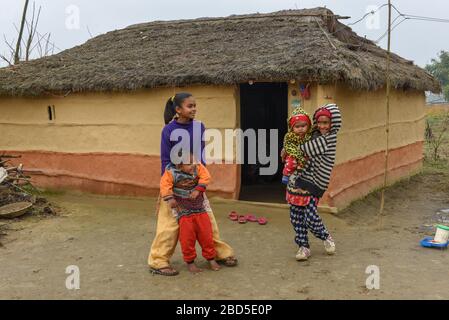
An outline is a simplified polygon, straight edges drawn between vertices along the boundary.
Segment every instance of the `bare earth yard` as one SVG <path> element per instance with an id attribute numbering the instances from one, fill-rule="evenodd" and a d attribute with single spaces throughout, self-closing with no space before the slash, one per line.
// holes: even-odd
<path id="1" fill-rule="evenodd" d="M 240 262 L 239 266 L 214 272 L 207 270 L 196 276 L 189 274 L 182 262 L 179 245 L 172 264 L 182 272 L 179 276 L 170 278 L 150 275 L 146 265 L 146 259 L 155 230 L 154 199 L 130 199 L 85 195 L 65 194 L 49 196 L 50 200 L 63 208 L 64 215 L 43 220 L 31 217 L 9 224 L 10 233 L 2 239 L 3 245 L 0 249 L 0 299 L 7 299 L 278 299 L 376 299 L 399 298 L 449 299 L 449 292 L 444 284 L 448 276 L 449 251 L 421 248 L 418 241 L 425 235 L 434 235 L 429 226 L 439 209 L 449 208 L 449 175 L 429 172 L 398 184 L 388 190 L 382 230 L 377 229 L 378 193 L 355 203 L 339 215 L 322 214 L 337 243 L 337 255 L 327 257 L 320 241 L 312 239 L 312 259 L 301 263 L 294 260 L 296 248 L 293 242 L 293 233 L 286 209 L 250 205 L 243 203 L 235 204 L 220 200 L 212 201 L 213 206 L 223 237 L 235 248 Z M 265 215 L 270 221 L 265 227 L 255 224 L 240 225 L 227 220 L 227 214 L 231 209 Z M 80 267 L 81 290 L 69 290 L 65 288 L 66 268 L 69 264 Z M 368 290 L 365 286 L 367 275 L 365 271 L 368 265 L 377 265 L 380 269 L 380 290 Z M 198 262 L 204 265 L 202 258 Z"/>
<path id="2" fill-rule="evenodd" d="M 419 241 L 425 236 L 434 236 L 434 224 L 443 222 L 449 226 L 449 214 L 436 214 L 439 210 L 449 208 L 449 139 L 445 139 L 440 151 L 441 157 L 436 162 L 429 158 L 429 145 L 426 146 L 426 165 L 423 173 L 394 185 L 386 190 L 386 203 L 382 226 L 378 228 L 379 193 L 375 193 L 354 203 L 338 215 L 321 214 L 337 243 L 337 253 L 333 256 L 326 256 L 322 243 L 311 236 L 312 256 L 309 261 L 300 263 L 295 260 L 296 247 L 287 209 L 212 199 L 212 204 L 223 238 L 234 247 L 240 262 L 236 268 L 224 268 L 218 272 L 207 270 L 197 276 L 189 274 L 182 262 L 179 246 L 172 260 L 173 266 L 182 272 L 176 277 L 153 276 L 148 271 L 146 260 L 156 226 L 155 199 L 120 198 L 78 194 L 46 194 L 49 200 L 61 208 L 62 215 L 54 217 L 28 216 L 12 221 L 0 221 L 0 293 L 0 299 L 263 299 L 449 299 L 448 283 L 449 273 L 449 250 L 421 248 Z M 266 216 L 270 222 L 265 226 L 249 223 L 240 225 L 226 218 L 231 209 L 243 213 L 249 212 Z M 80 290 L 66 289 L 66 268 L 71 264 L 80 268 Z M 368 290 L 365 284 L 368 276 L 365 272 L 369 265 L 378 266 L 380 271 L 380 290 Z M 443 129 L 440 115 L 429 115 L 435 135 Z M 1 237 L 4 229 L 8 235 Z M 199 263 L 206 266 L 201 257 Z"/>

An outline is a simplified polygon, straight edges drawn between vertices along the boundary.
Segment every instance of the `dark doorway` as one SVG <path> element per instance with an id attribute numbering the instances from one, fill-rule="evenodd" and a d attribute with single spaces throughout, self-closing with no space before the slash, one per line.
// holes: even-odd
<path id="1" fill-rule="evenodd" d="M 261 165 L 258 160 L 256 164 L 248 164 L 248 146 L 246 141 L 245 146 L 244 157 L 245 161 L 241 168 L 241 184 L 240 199 L 250 201 L 273 202 L 285 202 L 285 187 L 281 182 L 283 165 L 280 159 L 279 155 L 282 148 L 283 138 L 287 130 L 288 102 L 288 87 L 286 83 L 256 83 L 252 84 L 240 84 L 241 130 L 254 129 L 267 129 L 267 139 L 269 139 L 269 129 L 278 129 L 278 148 L 277 152 L 278 164 L 278 168 L 276 173 L 270 176 L 260 175 L 259 170 Z"/>

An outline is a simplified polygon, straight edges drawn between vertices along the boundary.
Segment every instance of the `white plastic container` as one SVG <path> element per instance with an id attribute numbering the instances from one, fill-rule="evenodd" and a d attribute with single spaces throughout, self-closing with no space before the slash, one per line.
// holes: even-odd
<path id="1" fill-rule="evenodd" d="M 436 230 L 436 232 L 434 238 L 434 242 L 441 243 L 447 243 L 449 240 L 449 227 L 442 225 L 437 225 Z"/>
<path id="2" fill-rule="evenodd" d="M 0 183 L 1 183 L 8 177 L 8 173 L 6 169 L 2 167 L 0 167 Z"/>

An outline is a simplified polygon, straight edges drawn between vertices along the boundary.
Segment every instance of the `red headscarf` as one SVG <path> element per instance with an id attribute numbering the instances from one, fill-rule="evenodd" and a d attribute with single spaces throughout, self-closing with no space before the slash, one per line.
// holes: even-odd
<path id="1" fill-rule="evenodd" d="M 319 120 L 317 119 L 321 116 L 325 116 L 329 118 L 330 119 L 332 119 L 332 116 L 329 110 L 324 107 L 323 107 L 316 111 L 316 112 L 314 116 L 315 120 Z"/>
<path id="2" fill-rule="evenodd" d="M 307 122 L 307 123 L 310 127 L 311 123 L 310 118 L 305 114 L 297 114 L 299 115 L 292 116 L 289 122 L 290 127 L 292 128 L 295 124 L 296 122 L 301 121 Z"/>

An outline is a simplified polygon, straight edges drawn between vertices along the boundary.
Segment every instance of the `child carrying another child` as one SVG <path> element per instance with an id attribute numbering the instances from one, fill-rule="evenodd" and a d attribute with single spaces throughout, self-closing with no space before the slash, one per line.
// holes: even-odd
<path id="1" fill-rule="evenodd" d="M 303 168 L 295 173 L 289 181 L 287 188 L 287 199 L 290 205 L 290 219 L 296 233 L 295 240 L 299 247 L 296 257 L 297 261 L 306 260 L 311 255 L 307 232 L 309 230 L 318 238 L 323 240 L 325 249 L 328 254 L 333 254 L 335 251 L 335 244 L 333 239 L 324 225 L 321 218 L 318 214 L 317 209 L 319 200 L 327 189 L 335 160 L 337 139 L 337 133 L 341 126 L 341 115 L 337 104 L 329 104 L 318 109 L 314 115 L 314 131 L 312 135 L 312 139 L 301 144 L 299 148 L 303 153 L 307 160 Z"/>
<path id="2" fill-rule="evenodd" d="M 193 155 L 188 156 L 185 160 L 180 153 L 181 159 L 180 164 L 175 165 L 171 163 L 167 165 L 160 182 L 160 193 L 163 200 L 168 202 L 168 205 L 173 209 L 176 214 L 179 225 L 179 237 L 184 261 L 187 263 L 188 270 L 194 274 L 203 271 L 195 265 L 194 261 L 196 257 L 195 246 L 197 239 L 202 249 L 202 254 L 204 258 L 208 260 L 212 270 L 217 271 L 221 268 L 215 260 L 216 254 L 214 246 L 212 228 L 211 222 L 204 204 L 204 198 L 203 194 L 211 178 L 209 172 L 203 164 L 193 162 Z"/>

